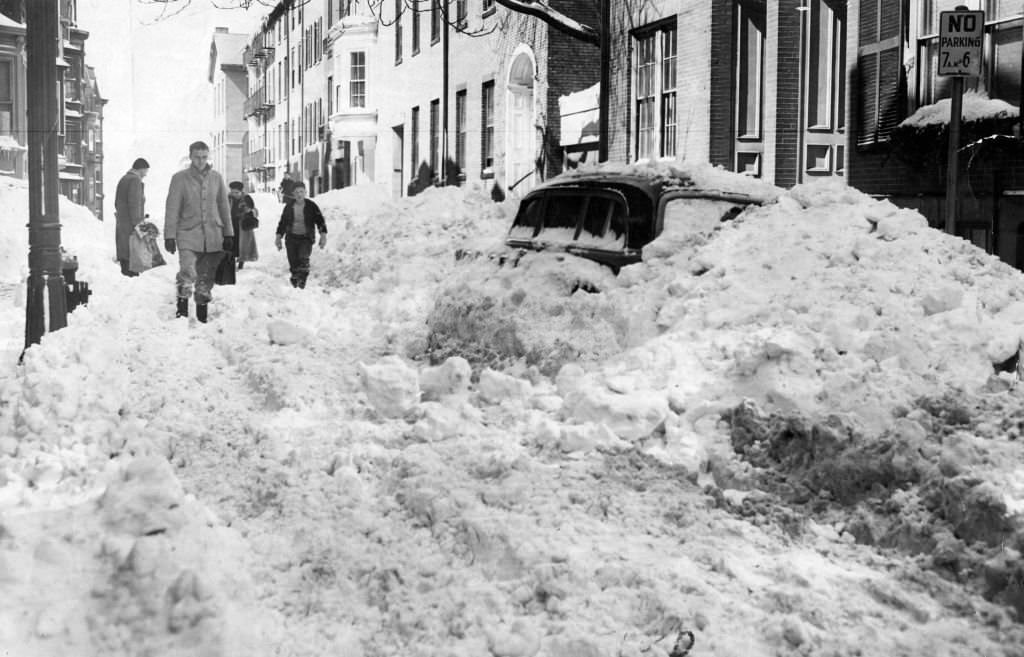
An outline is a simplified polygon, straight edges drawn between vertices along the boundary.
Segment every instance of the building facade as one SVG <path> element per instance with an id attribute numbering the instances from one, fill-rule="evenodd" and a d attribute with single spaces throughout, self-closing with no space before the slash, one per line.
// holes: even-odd
<path id="1" fill-rule="evenodd" d="M 328 77 L 325 44 L 328 4 L 327 0 L 298 1 L 280 0 L 264 20 L 259 30 L 250 40 L 244 55 L 249 81 L 248 95 L 243 113 L 249 125 L 247 175 L 251 189 L 275 190 L 283 173 L 288 171 L 294 180 L 303 180 L 311 194 L 330 189 L 329 177 L 324 164 L 327 158 L 326 121 L 327 109 L 326 90 Z"/>
<path id="2" fill-rule="evenodd" d="M 83 171 L 84 193 L 83 204 L 91 210 L 100 220 L 104 220 L 103 202 L 105 198 L 103 180 L 103 119 L 103 109 L 108 101 L 101 95 L 94 67 L 86 66 L 83 93 L 83 120 L 84 138 L 82 147 L 83 151 Z"/>
<path id="3" fill-rule="evenodd" d="M 672 157 L 684 160 L 705 161 L 787 186 L 817 178 L 845 176 L 847 161 L 848 84 L 850 79 L 848 3 L 844 0 L 734 0 L 712 3 L 668 1 L 645 3 L 613 3 L 613 53 L 632 53 L 613 60 L 611 92 L 610 158 L 627 161 L 643 158 Z"/>
<path id="4" fill-rule="evenodd" d="M 1021 146 L 1020 116 L 1024 3 L 1014 0 L 910 0 L 896 4 L 859 0 L 851 48 L 860 74 L 856 87 L 857 115 L 851 140 L 850 183 L 862 190 L 891 198 L 895 203 L 920 210 L 936 228 L 946 226 L 945 204 L 948 131 L 947 123 L 912 127 L 900 124 L 922 107 L 950 100 L 951 78 L 938 75 L 938 23 L 941 12 L 961 6 L 985 12 L 981 76 L 964 78 L 965 90 L 1012 106 L 1015 111 L 1006 115 L 990 114 L 981 118 L 965 113 L 961 137 L 956 232 L 1017 268 L 1024 268 L 1024 150 Z"/>
<path id="5" fill-rule="evenodd" d="M 26 122 L 26 83 L 25 30 L 24 24 L 4 14 L 0 14 L 0 174 L 22 178 L 27 177 L 26 164 L 27 129 Z"/>
<path id="6" fill-rule="evenodd" d="M 248 35 L 230 33 L 227 28 L 217 27 L 211 39 L 207 79 L 213 88 L 213 122 L 210 138 L 210 158 L 213 168 L 221 172 L 227 181 L 244 180 L 243 153 L 247 139 L 247 125 L 243 113 L 248 87 L 246 68 L 243 63 L 243 52 L 248 42 Z"/>

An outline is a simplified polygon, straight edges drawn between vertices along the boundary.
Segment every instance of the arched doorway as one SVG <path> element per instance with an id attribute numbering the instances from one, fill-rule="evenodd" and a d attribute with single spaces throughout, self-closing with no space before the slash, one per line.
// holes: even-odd
<path id="1" fill-rule="evenodd" d="M 535 66 L 532 53 L 528 47 L 520 45 L 509 69 L 507 88 L 507 110 L 508 126 L 506 133 L 507 184 L 511 192 L 520 195 L 530 190 L 535 183 L 534 84 Z"/>

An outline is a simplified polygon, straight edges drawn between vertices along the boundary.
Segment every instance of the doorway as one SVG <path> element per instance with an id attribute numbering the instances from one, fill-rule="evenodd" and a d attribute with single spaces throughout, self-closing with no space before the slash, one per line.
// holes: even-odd
<path id="1" fill-rule="evenodd" d="M 398 198 L 404 195 L 404 169 L 403 165 L 404 157 L 404 125 L 398 125 L 393 127 L 392 154 L 392 180 L 391 185 L 393 197 Z"/>
<path id="2" fill-rule="evenodd" d="M 507 112 L 509 128 L 506 133 L 507 175 L 509 190 L 520 196 L 534 187 L 536 174 L 535 154 L 534 83 L 535 67 L 531 55 L 527 52 L 520 52 L 514 59 L 509 71 L 508 86 Z"/>
<path id="3" fill-rule="evenodd" d="M 805 181 L 813 177 L 841 176 L 845 173 L 846 56 L 847 17 L 846 0 L 808 0 L 808 10 L 802 12 L 803 27 L 802 70 L 804 75 L 803 92 L 803 139 L 802 168 L 798 179 Z"/>

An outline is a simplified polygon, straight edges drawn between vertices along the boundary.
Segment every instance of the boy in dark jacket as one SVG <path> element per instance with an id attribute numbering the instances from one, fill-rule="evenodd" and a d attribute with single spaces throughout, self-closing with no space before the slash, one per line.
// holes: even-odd
<path id="1" fill-rule="evenodd" d="M 312 250 L 316 231 L 319 231 L 319 248 L 324 249 L 326 242 L 326 225 L 321 210 L 314 201 L 305 198 L 306 188 L 302 182 L 296 182 L 293 192 L 295 201 L 285 205 L 276 233 L 275 244 L 278 250 L 282 250 L 282 238 L 287 254 L 293 287 L 304 288 L 309 274 L 309 260 Z"/>

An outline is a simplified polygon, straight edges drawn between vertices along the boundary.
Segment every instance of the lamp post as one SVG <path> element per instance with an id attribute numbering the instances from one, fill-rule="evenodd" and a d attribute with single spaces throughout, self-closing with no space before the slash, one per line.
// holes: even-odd
<path id="1" fill-rule="evenodd" d="M 39 343 L 45 333 L 65 327 L 67 323 L 65 284 L 63 279 L 58 194 L 58 139 L 59 103 L 63 95 L 59 93 L 57 70 L 59 24 L 57 0 L 31 0 L 26 6 L 27 108 L 27 141 L 29 200 L 29 274 L 27 285 L 25 348 Z"/>

